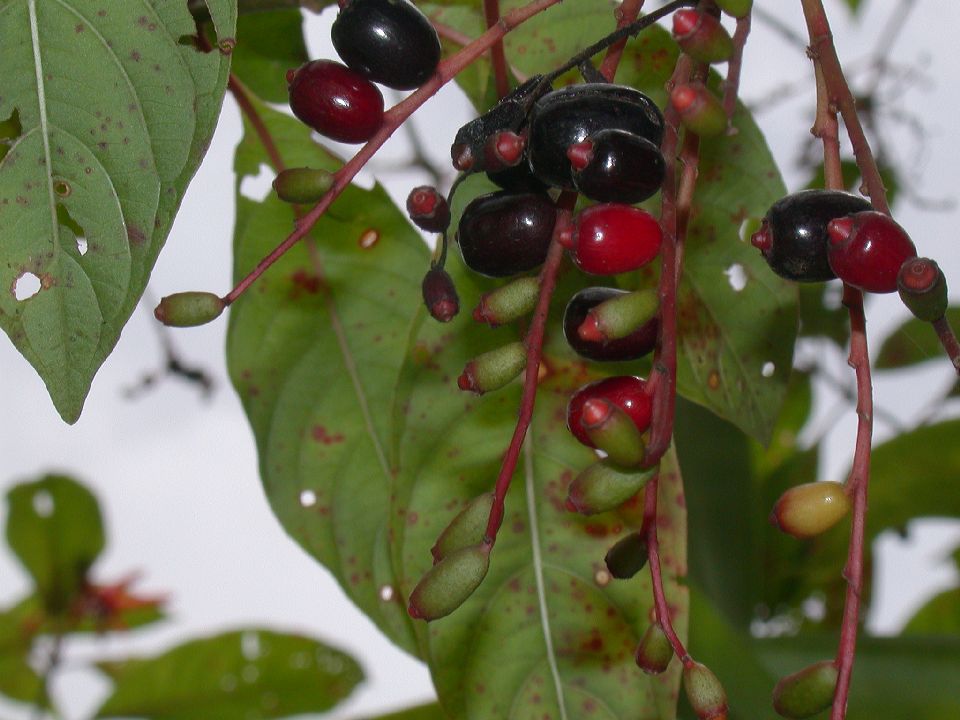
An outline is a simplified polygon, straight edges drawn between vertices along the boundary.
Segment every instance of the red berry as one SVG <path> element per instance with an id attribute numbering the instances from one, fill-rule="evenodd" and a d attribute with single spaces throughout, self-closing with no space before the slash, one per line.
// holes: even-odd
<path id="1" fill-rule="evenodd" d="M 827 227 L 829 238 L 828 261 L 833 272 L 843 281 L 864 291 L 876 293 L 891 293 L 897 291 L 897 277 L 903 263 L 917 254 L 915 246 L 901 226 L 885 214 L 870 210 L 831 220 Z"/>
<path id="2" fill-rule="evenodd" d="M 591 274 L 610 275 L 631 271 L 643 266 L 658 255 L 662 240 L 661 229 L 656 219 L 644 210 L 632 206 L 613 203 L 605 203 L 586 208 L 578 215 L 572 236 L 573 260 L 581 270 Z"/>
<path id="3" fill-rule="evenodd" d="M 380 128 L 383 122 L 384 102 L 379 89 L 363 76 L 336 62 L 328 60 L 316 60 L 307 63 L 292 73 L 288 73 L 290 106 L 296 116 L 307 125 L 330 139 L 346 143 L 363 143 L 370 139 Z"/>
<path id="4" fill-rule="evenodd" d="M 410 191 L 406 203 L 406 207 L 410 218 L 420 228 L 427 231 L 440 233 L 446 231 L 450 223 L 451 216 L 449 207 L 445 197 L 439 193 L 437 189 L 431 186 L 419 186 Z"/>
<path id="5" fill-rule="evenodd" d="M 645 381 L 639 377 L 629 376 L 616 376 L 582 386 L 571 398 L 568 404 L 567 415 L 568 428 L 578 441 L 589 447 L 595 448 L 581 422 L 585 406 L 589 400 L 604 399 L 624 410 L 642 433 L 649 427 L 652 415 L 652 397 L 645 392 Z"/>

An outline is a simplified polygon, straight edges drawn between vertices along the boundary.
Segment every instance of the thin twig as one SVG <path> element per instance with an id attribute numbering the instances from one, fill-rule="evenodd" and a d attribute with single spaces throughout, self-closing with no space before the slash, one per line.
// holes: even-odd
<path id="1" fill-rule="evenodd" d="M 494 75 L 495 87 L 498 98 L 502 98 L 509 93 L 510 87 L 503 41 L 499 39 L 490 49 L 491 59 Z M 486 24 L 489 29 L 493 27 L 501 20 L 499 0 L 484 0 L 483 4 Z"/>
<path id="2" fill-rule="evenodd" d="M 599 70 L 608 81 L 612 81 L 621 58 L 627 41 L 626 36 L 610 46 L 600 66 Z M 616 8 L 615 15 L 617 22 L 617 28 L 621 29 L 629 25 L 637 19 L 645 0 L 623 0 L 622 4 Z"/>
<path id="3" fill-rule="evenodd" d="M 723 85 L 723 106 L 728 119 L 728 134 L 732 134 L 737 131 L 732 124 L 732 119 L 736 109 L 736 104 L 738 96 L 744 48 L 751 29 L 751 17 L 749 13 L 743 17 L 738 19 L 733 37 L 733 43 L 734 51 L 728 62 L 727 75 Z"/>

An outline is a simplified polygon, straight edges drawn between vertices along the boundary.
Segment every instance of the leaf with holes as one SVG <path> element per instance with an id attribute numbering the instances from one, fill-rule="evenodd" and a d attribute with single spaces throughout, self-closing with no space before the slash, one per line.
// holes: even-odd
<path id="1" fill-rule="evenodd" d="M 571 391 L 589 378 L 589 372 L 567 347 L 560 332 L 552 332 L 547 358 L 548 376 L 541 389 L 525 462 L 508 499 L 507 516 L 487 580 L 461 610 L 429 627 L 410 620 L 404 610 L 409 593 L 430 563 L 430 547 L 443 527 L 470 497 L 490 489 L 517 417 L 519 385 L 479 399 L 459 392 L 454 381 L 469 358 L 516 337 L 507 327 L 494 334 L 473 322 L 466 311 L 446 325 L 426 318 L 419 285 L 429 263 L 428 249 L 379 187 L 367 192 L 353 187 L 338 200 L 312 233 L 314 240 L 289 252 L 232 308 L 228 344 L 228 365 L 257 439 L 263 483 L 275 513 L 290 534 L 333 572 L 350 596 L 395 642 L 429 660 L 445 710 L 456 716 L 522 717 L 532 711 L 571 718 L 588 709 L 616 718 L 673 718 L 678 675 L 647 679 L 633 663 L 632 652 L 649 619 L 649 576 L 612 584 L 601 563 L 605 551 L 619 534 L 640 523 L 636 502 L 619 512 L 588 519 L 573 516 L 562 507 L 567 484 L 594 456 L 565 432 L 564 407 Z M 241 196 L 236 240 L 236 276 L 244 275 L 291 228 L 292 209 L 271 198 L 259 203 Z M 663 480 L 665 577 L 679 628 L 685 630 L 685 600 L 676 578 L 685 572 L 684 519 L 678 476 L 668 471 Z M 318 147 L 299 123 L 254 102 L 287 164 L 335 169 L 337 161 Z M 472 306 L 490 283 L 467 272 L 453 252 L 447 257 L 464 309 Z M 249 127 L 235 161 L 241 181 L 269 161 Z M 559 329 L 563 302 L 557 301 L 549 327 Z"/>
<path id="2" fill-rule="evenodd" d="M 190 641 L 154 657 L 101 664 L 101 668 L 114 683 L 113 691 L 96 713 L 96 718 L 119 717 L 160 718 L 166 720 L 191 720 L 198 717 L 208 717 L 220 720 L 260 720 L 327 711 L 348 696 L 363 678 L 362 670 L 350 656 L 311 638 L 265 630 L 250 629 L 234 631 L 208 638 Z"/>
<path id="3" fill-rule="evenodd" d="M 102 519 L 96 498 L 83 486 L 68 477 L 50 475 L 35 481 L 17 485 L 8 492 L 7 499 L 9 512 L 6 531 L 7 542 L 33 579 L 46 611 L 52 614 L 62 614 L 82 591 L 86 580 L 87 572 L 104 548 L 105 540 Z"/>
<path id="4" fill-rule="evenodd" d="M 95 372 L 110 353 L 142 293 L 188 183 L 203 156 L 219 115 L 229 63 L 219 52 L 201 54 L 188 39 L 196 29 L 185 3 L 150 0 L 104 3 L 91 0 L 0 0 L 0 63 L 6 74 L 0 101 L 0 121 L 13 118 L 19 127 L 0 166 L 0 325 L 41 376 L 59 413 L 68 422 L 77 421 Z M 209 1 L 223 43 L 232 32 L 235 12 L 234 0 Z"/>

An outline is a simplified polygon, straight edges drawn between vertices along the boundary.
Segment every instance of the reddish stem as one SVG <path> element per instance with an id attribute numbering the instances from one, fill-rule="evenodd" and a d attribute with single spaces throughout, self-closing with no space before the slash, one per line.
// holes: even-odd
<path id="1" fill-rule="evenodd" d="M 599 71 L 608 81 L 612 82 L 628 38 L 623 38 L 610 46 L 600 66 Z M 623 0 L 622 4 L 614 10 L 617 21 L 617 29 L 622 28 L 636 20 L 641 10 L 645 0 Z"/>
<path id="2" fill-rule="evenodd" d="M 497 96 L 502 98 L 509 93 L 510 87 L 503 43 L 501 39 L 496 41 L 490 50 Z M 487 27 L 492 29 L 500 20 L 500 13 L 499 0 L 484 0 L 484 11 Z"/>
<path id="3" fill-rule="evenodd" d="M 932 323 L 933 327 L 937 334 L 940 341 L 958 374 L 960 374 L 960 345 L 945 315 Z"/>
<path id="4" fill-rule="evenodd" d="M 463 47 L 467 46 L 474 41 L 474 38 L 454 28 L 431 19 L 431 23 L 440 37 Z"/>
<path id="5" fill-rule="evenodd" d="M 656 618 L 669 641 L 677 658 L 687 667 L 694 663 L 672 625 L 672 620 L 665 594 L 660 561 L 657 518 L 659 471 L 648 482 L 645 488 L 644 503 L 643 533 L 646 541 Z"/>
<path id="6" fill-rule="evenodd" d="M 494 26 L 459 52 L 440 63 L 434 75 L 421 87 L 385 113 L 383 126 L 353 157 L 335 173 L 332 187 L 309 212 L 296 222 L 294 231 L 271 252 L 222 299 L 230 305 L 275 262 L 309 232 L 323 214 L 350 183 L 353 178 L 403 122 L 450 80 L 489 49 L 508 32 L 537 14 L 560 2 L 560 0 L 534 0 L 529 3 L 508 13 Z"/>
<path id="7" fill-rule="evenodd" d="M 286 167 L 271 133 L 266 126 L 252 102 L 243 84 L 231 73 L 228 79 L 228 88 L 236 101 L 241 111 L 252 125 L 268 156 L 272 165 L 278 173 L 283 171 Z"/>
<path id="8" fill-rule="evenodd" d="M 557 203 L 561 205 L 547 257 L 540 274 L 540 295 L 525 339 L 527 358 L 519 417 L 495 484 L 493 505 L 489 515 L 483 541 L 490 549 L 494 545 L 498 531 L 503 519 L 505 497 L 510 485 L 526 433 L 532 420 L 538 384 L 544 334 L 551 300 L 564 250 L 558 239 L 561 232 L 570 224 L 570 212 L 576 200 L 576 193 L 564 193 Z"/>
<path id="9" fill-rule="evenodd" d="M 723 84 L 724 91 L 723 106 L 728 119 L 728 134 L 736 133 L 736 129 L 732 125 L 732 119 L 736 108 L 742 65 L 743 52 L 751 27 L 751 16 L 748 14 L 738 19 L 733 37 L 734 52 L 728 62 L 727 77 Z"/>

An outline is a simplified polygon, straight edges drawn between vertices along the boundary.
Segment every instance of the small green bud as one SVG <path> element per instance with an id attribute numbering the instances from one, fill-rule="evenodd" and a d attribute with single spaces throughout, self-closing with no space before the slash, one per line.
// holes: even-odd
<path id="1" fill-rule="evenodd" d="M 594 446 L 606 453 L 610 462 L 625 468 L 637 467 L 644 460 L 645 444 L 640 430 L 624 409 L 603 398 L 589 398 L 583 405 L 580 422 Z"/>
<path id="2" fill-rule="evenodd" d="M 494 499 L 493 493 L 485 493 L 475 498 L 458 514 L 454 518 L 442 532 L 431 550 L 435 563 L 454 552 L 466 547 L 479 544 L 482 540 Z"/>
<path id="3" fill-rule="evenodd" d="M 328 171 L 305 167 L 284 170 L 277 175 L 273 182 L 273 186 L 279 198 L 286 202 L 304 204 L 317 202 L 330 189 L 334 180 L 333 174 Z"/>
<path id="4" fill-rule="evenodd" d="M 646 566 L 648 558 L 648 549 L 645 539 L 641 533 L 633 532 L 622 538 L 608 550 L 605 556 L 605 564 L 612 577 L 619 579 L 630 579 Z"/>
<path id="5" fill-rule="evenodd" d="M 489 567 L 489 545 L 475 545 L 455 551 L 433 566 L 420 581 L 411 594 L 408 605 L 408 614 L 415 619 L 434 620 L 448 615 L 461 606 L 480 584 L 485 576 Z"/>
<path id="6" fill-rule="evenodd" d="M 519 375 L 526 367 L 526 350 L 521 342 L 517 341 L 479 355 L 468 363 L 458 379 L 458 385 L 461 390 L 470 391 L 481 394 L 502 388 Z"/>
<path id="7" fill-rule="evenodd" d="M 636 664 L 647 674 L 659 674 L 665 671 L 674 656 L 673 648 L 662 627 L 659 623 L 653 623 L 648 627 L 641 640 L 635 653 Z"/>
<path id="8" fill-rule="evenodd" d="M 680 9 L 673 14 L 673 36 L 682 50 L 696 60 L 705 63 L 714 63 L 725 62 L 733 55 L 734 45 L 731 37 L 715 16 L 692 9 Z"/>
<path id="9" fill-rule="evenodd" d="M 692 708 L 700 720 L 726 720 L 728 706 L 726 693 L 721 683 L 711 670 L 701 663 L 693 663 L 683 669 L 683 683 L 686 694 Z"/>
<path id="10" fill-rule="evenodd" d="M 202 325 L 212 321 L 220 315 L 226 306 L 225 302 L 218 296 L 210 292 L 188 291 L 167 296 L 163 298 L 154 311 L 155 318 L 165 325 L 175 327 L 189 327 Z"/>
<path id="11" fill-rule="evenodd" d="M 904 262 L 898 273 L 897 284 L 900 297 L 905 306 L 919 319 L 930 322 L 938 320 L 944 316 L 948 306 L 947 285 L 944 273 L 933 259 L 915 257 Z"/>
<path id="12" fill-rule="evenodd" d="M 829 660 L 816 663 L 780 680 L 773 691 L 773 707 L 778 714 L 786 718 L 799 719 L 810 717 L 830 707 L 833 703 L 838 677 L 838 670 L 833 660 Z"/>
<path id="13" fill-rule="evenodd" d="M 753 0 L 715 0 L 715 4 L 725 13 L 736 18 L 741 18 L 746 16 L 751 12 Z"/>
<path id="14" fill-rule="evenodd" d="M 586 515 L 590 515 L 616 509 L 643 488 L 653 475 L 653 471 L 624 470 L 604 459 L 588 467 L 576 477 L 569 487 L 566 502 L 567 509 Z"/>
<path id="15" fill-rule="evenodd" d="M 580 339 L 589 342 L 605 342 L 626 337 L 640 328 L 654 317 L 659 307 L 659 295 L 657 290 L 651 288 L 628 293 L 615 295 L 588 310 L 586 317 L 576 331 Z"/>
<path id="16" fill-rule="evenodd" d="M 540 284 L 538 279 L 534 277 L 521 277 L 481 296 L 478 306 L 474 309 L 473 318 L 478 322 L 485 322 L 494 327 L 517 319 L 532 312 L 536 306 L 540 292 Z"/>
<path id="17" fill-rule="evenodd" d="M 793 487 L 788 490 L 778 499 L 770 516 L 770 522 L 784 532 L 799 538 L 809 538 L 828 530 L 849 513 L 851 506 L 851 502 L 842 483 L 834 482 L 814 482 Z"/>
<path id="18" fill-rule="evenodd" d="M 719 99 L 715 96 L 700 82 L 693 82 L 688 84 L 682 84 L 675 87 L 671 94 L 671 103 L 678 113 L 684 126 L 701 137 L 717 136 L 726 132 L 728 125 L 726 114 Z"/>

